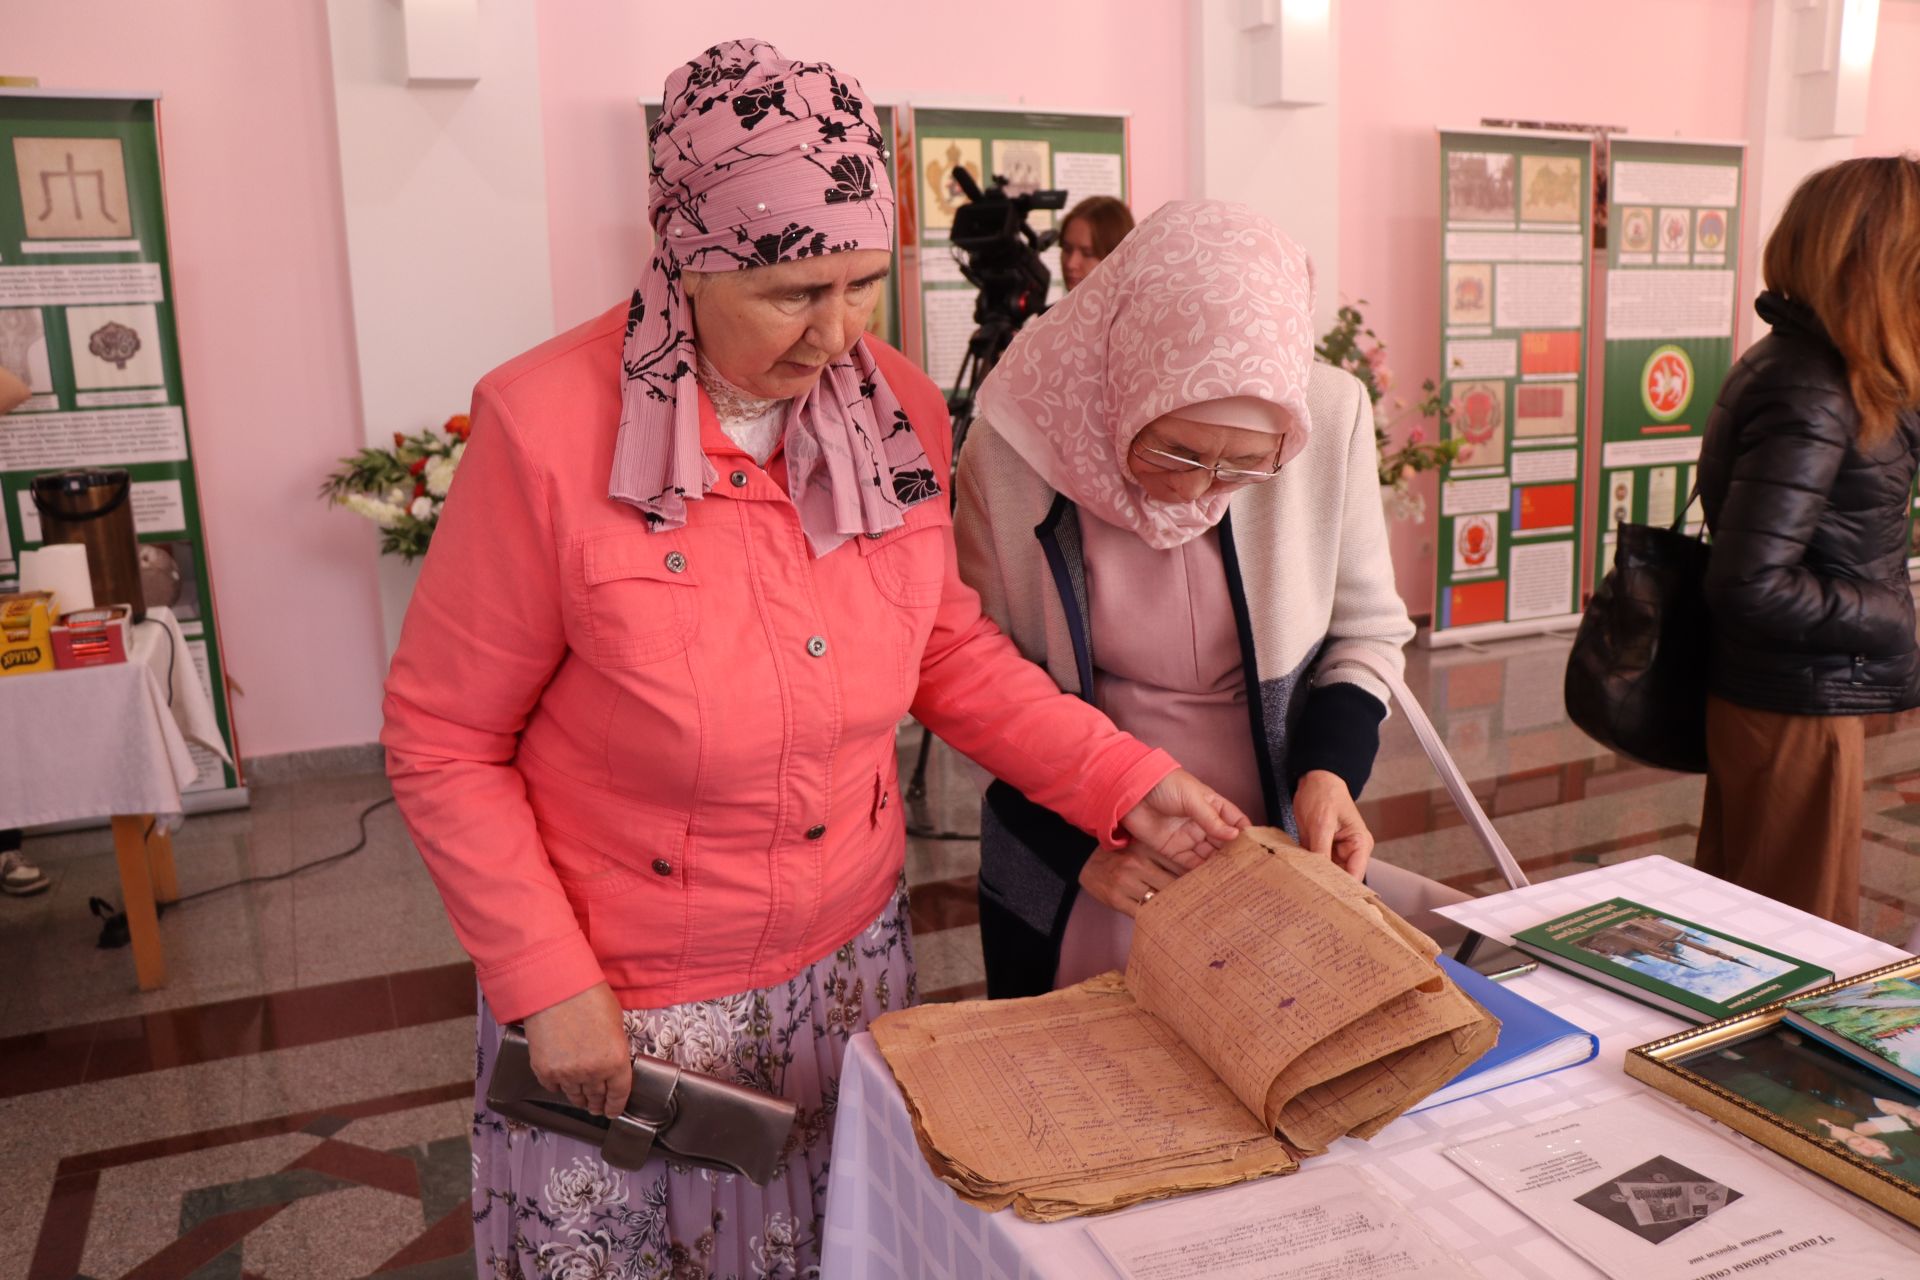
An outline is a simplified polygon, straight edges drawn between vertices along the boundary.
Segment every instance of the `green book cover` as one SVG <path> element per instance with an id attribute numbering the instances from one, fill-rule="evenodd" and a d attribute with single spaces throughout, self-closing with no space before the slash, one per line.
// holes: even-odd
<path id="1" fill-rule="evenodd" d="M 1546 958 L 1558 958 L 1574 971 L 1589 970 L 1608 984 L 1632 987 L 1661 1002 L 1680 1005 L 1712 1021 L 1737 1015 L 1834 977 L 1831 972 L 1787 955 L 1618 897 L 1588 907 L 1516 934 L 1516 942 Z"/>

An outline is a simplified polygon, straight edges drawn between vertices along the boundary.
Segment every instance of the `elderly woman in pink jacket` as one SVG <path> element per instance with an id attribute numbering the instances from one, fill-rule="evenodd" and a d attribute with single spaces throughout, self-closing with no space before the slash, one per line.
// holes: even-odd
<path id="1" fill-rule="evenodd" d="M 909 711 L 964 753 L 1089 833 L 1190 867 L 1245 820 L 1235 808 L 1021 659 L 958 577 L 946 486 L 951 446 L 942 395 L 904 359 L 863 332 L 888 270 L 893 210 L 885 143 L 857 82 L 825 65 L 791 62 L 762 42 L 719 44 L 671 76 L 652 142 L 653 263 L 631 302 L 506 364 L 475 389 L 472 439 L 422 574 L 387 685 L 385 735 L 393 788 L 482 986 L 475 1149 L 476 1260 L 482 1274 L 794 1275 L 817 1265 L 836 1077 L 847 1038 L 881 1013 L 915 1001 L 893 729 Z M 605 1165 L 588 1145 L 507 1122 L 487 1109 L 484 1089 L 503 1025 L 523 1020 L 535 1075 L 583 1109 L 612 1115 L 624 1104 L 635 1054 L 792 1098 L 800 1113 L 783 1171 L 766 1186 L 655 1161 L 633 1175 Z"/>

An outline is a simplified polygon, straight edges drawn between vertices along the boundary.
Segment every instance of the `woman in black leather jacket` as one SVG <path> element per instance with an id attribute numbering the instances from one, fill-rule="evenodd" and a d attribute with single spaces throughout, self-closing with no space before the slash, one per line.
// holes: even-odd
<path id="1" fill-rule="evenodd" d="M 1700 465 L 1700 494 L 1713 540 L 1705 589 L 1713 626 L 1707 721 L 1709 770 L 1696 862 L 1700 868 L 1842 924 L 1857 920 L 1864 775 L 1864 715 L 1920 706 L 1920 664 L 1906 563 L 1908 511 L 1920 438 L 1920 160 L 1880 156 L 1844 162 L 1810 176 L 1795 193 L 1766 247 L 1759 313 L 1774 328 L 1735 364 L 1709 417 Z"/>

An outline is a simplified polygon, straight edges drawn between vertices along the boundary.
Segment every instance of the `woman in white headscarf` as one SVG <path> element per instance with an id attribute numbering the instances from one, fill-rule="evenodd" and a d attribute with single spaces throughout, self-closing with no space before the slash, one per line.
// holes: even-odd
<path id="1" fill-rule="evenodd" d="M 1397 665 L 1414 629 L 1396 592 L 1380 500 L 1370 402 L 1352 375 L 1313 361 L 1312 270 L 1302 250 L 1265 218 L 1239 205 L 1204 201 L 1169 203 L 1145 221 L 1061 303 L 1023 329 L 986 383 L 962 454 L 955 515 L 961 574 L 1024 654 L 1135 736 L 1174 752 L 1256 821 L 1284 828 L 1361 877 L 1374 843 L 1355 805 L 1376 753 L 1387 691 L 1347 657 L 1366 649 Z M 1102 850 L 1011 784 L 994 782 L 983 801 L 979 900 L 990 996 L 1032 995 L 1125 964 L 1134 911 L 1178 872 L 1133 851 Z"/>

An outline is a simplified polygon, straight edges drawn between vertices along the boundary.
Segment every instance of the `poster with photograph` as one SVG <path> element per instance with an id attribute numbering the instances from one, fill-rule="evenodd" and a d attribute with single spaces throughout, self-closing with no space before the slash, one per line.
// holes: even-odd
<path id="1" fill-rule="evenodd" d="M 1602 400 L 1599 427 L 1611 487 L 1623 484 L 1641 503 L 1636 521 L 1670 524 L 1686 491 L 1674 465 L 1696 459 L 1707 416 L 1733 360 L 1741 292 L 1738 286 L 1744 155 L 1743 145 L 1615 137 L 1611 146 L 1613 221 L 1624 229 L 1606 260 L 1604 318 L 1598 371 Z M 1598 535 L 1612 534 L 1614 503 L 1600 504 Z M 1596 537 L 1597 554 L 1590 567 L 1596 583 L 1610 567 Z M 1649 227 L 1652 243 L 1643 242 L 1636 228 Z"/>
<path id="2" fill-rule="evenodd" d="M 1516 217 L 1514 180 L 1515 156 L 1512 152 L 1449 151 L 1446 156 L 1447 221 L 1514 222 Z"/>
<path id="3" fill-rule="evenodd" d="M 1432 644 L 1445 644 L 1484 636 L 1550 629 L 1570 622 L 1578 610 L 1578 572 L 1585 538 L 1577 512 L 1583 499 L 1583 434 L 1593 208 L 1593 139 L 1587 134 L 1523 130 L 1441 130 L 1443 378 L 1440 395 L 1449 408 L 1445 437 L 1461 442 L 1459 454 L 1443 473 Z"/>
<path id="4" fill-rule="evenodd" d="M 0 547 L 0 591 L 12 589 L 17 551 L 40 545 L 43 530 L 28 487 L 37 474 L 77 467 L 123 468 L 130 474 L 144 603 L 174 609 L 203 673 L 228 754 L 239 759 L 234 737 L 178 350 L 162 186 L 157 103 L 151 99 L 68 96 L 0 89 L 0 364 L 23 378 L 33 397 L 0 422 Z M 188 788 L 190 809 L 216 806 L 242 786 L 241 773 L 210 752 L 196 752 L 202 772 Z"/>

